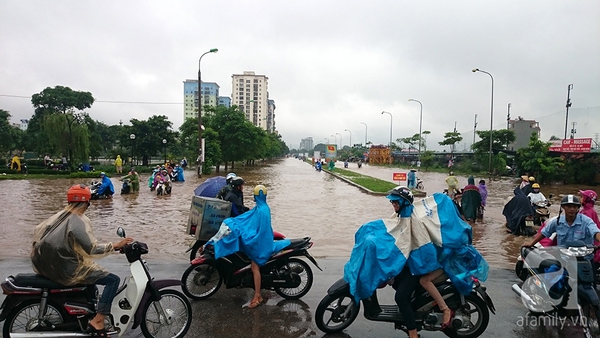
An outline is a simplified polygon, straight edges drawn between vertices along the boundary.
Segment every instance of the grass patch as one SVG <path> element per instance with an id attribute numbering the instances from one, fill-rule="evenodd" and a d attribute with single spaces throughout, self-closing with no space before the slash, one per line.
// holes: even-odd
<path id="1" fill-rule="evenodd" d="M 345 178 L 374 192 L 380 192 L 384 193 L 396 187 L 398 185 L 393 183 L 369 176 L 364 175 L 355 172 L 342 169 L 336 168 L 333 172 Z"/>

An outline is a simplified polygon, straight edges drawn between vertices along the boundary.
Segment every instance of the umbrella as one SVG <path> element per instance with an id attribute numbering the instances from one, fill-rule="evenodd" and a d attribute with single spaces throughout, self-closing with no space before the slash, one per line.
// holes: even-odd
<path id="1" fill-rule="evenodd" d="M 194 195 L 199 196 L 215 198 L 219 191 L 226 185 L 226 181 L 225 177 L 220 176 L 216 176 L 208 179 L 201 184 L 194 190 Z"/>

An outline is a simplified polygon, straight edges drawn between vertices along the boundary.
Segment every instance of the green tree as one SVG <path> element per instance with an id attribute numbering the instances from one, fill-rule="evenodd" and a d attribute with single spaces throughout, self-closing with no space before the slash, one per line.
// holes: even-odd
<path id="1" fill-rule="evenodd" d="M 74 157 L 81 158 L 86 155 L 89 149 L 85 149 L 85 146 L 75 145 L 75 139 L 79 140 L 81 131 L 88 128 L 79 128 L 80 125 L 84 124 L 84 109 L 91 107 L 95 100 L 90 92 L 74 91 L 71 88 L 62 86 L 57 86 L 53 88 L 47 87 L 42 92 L 32 95 L 31 101 L 35 109 L 34 118 L 34 122 L 32 132 L 41 132 L 45 133 L 34 138 L 34 142 L 37 142 L 36 149 L 46 148 L 38 142 L 47 142 L 54 147 L 54 150 L 60 150 L 67 154 L 72 169 L 73 161 Z M 64 124 L 60 124 L 57 119 L 49 116 L 60 114 L 64 120 Z M 64 128 L 64 130 L 53 130 L 45 124 L 49 123 L 56 127 Z M 73 152 L 75 147 L 80 151 L 85 151 L 85 154 L 77 154 L 74 156 Z"/>
<path id="2" fill-rule="evenodd" d="M 462 141 L 463 138 L 459 132 L 453 131 L 451 132 L 446 132 L 444 136 L 444 140 L 438 143 L 443 146 L 449 146 L 451 151 L 451 153 L 453 153 L 454 147 L 455 144 L 461 141 Z"/>
<path id="3" fill-rule="evenodd" d="M 547 182 L 559 176 L 564 165 L 564 161 L 559 157 L 555 157 L 549 156 L 549 147 L 550 143 L 539 140 L 537 133 L 532 133 L 528 147 L 522 148 L 517 151 L 516 162 L 520 169 L 529 173 L 535 176 L 537 181 L 542 182 Z"/>
<path id="4" fill-rule="evenodd" d="M 19 128 L 11 126 L 10 121 L 11 116 L 9 112 L 4 110 L 0 109 L 0 154 L 6 154 L 11 155 L 7 153 L 9 152 L 21 148 L 21 141 L 23 132 Z"/>
<path id="5" fill-rule="evenodd" d="M 424 167 L 427 172 L 430 167 L 432 167 L 435 161 L 435 156 L 433 151 L 425 150 L 421 155 L 420 159 L 423 167 Z"/>
<path id="6" fill-rule="evenodd" d="M 492 134 L 492 150 L 505 150 L 509 144 L 516 140 L 516 135 L 514 130 L 504 129 L 499 130 L 494 130 Z M 480 141 L 476 142 L 472 145 L 472 150 L 476 153 L 489 153 L 490 135 L 489 130 L 480 130 L 476 131 L 477 135 L 482 139 Z"/>
<path id="7" fill-rule="evenodd" d="M 149 118 L 147 121 L 134 119 L 130 119 L 131 125 L 124 127 L 124 132 L 119 136 L 121 144 L 128 144 L 133 147 L 134 156 L 142 158 L 142 162 L 144 166 L 149 165 L 149 158 L 163 151 L 163 145 L 162 140 L 166 139 L 169 143 L 173 142 L 178 137 L 178 133 L 171 130 L 172 124 L 165 115 L 155 116 Z M 135 134 L 135 139 L 131 141 L 129 134 Z"/>
<path id="8" fill-rule="evenodd" d="M 427 130 L 426 130 L 422 132 L 421 141 L 421 145 L 422 151 L 426 151 L 427 150 L 426 139 L 427 135 L 431 134 L 431 132 Z"/>

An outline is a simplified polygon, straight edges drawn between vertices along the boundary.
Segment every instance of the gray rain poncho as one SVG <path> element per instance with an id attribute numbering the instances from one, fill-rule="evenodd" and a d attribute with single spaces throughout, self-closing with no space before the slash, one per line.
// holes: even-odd
<path id="1" fill-rule="evenodd" d="M 112 243 L 104 244 L 98 244 L 92 230 L 89 217 L 72 212 L 74 206 L 69 206 L 40 224 L 35 229 L 31 255 L 34 271 L 58 283 L 68 286 L 79 284 L 94 284 L 98 280 L 110 274 L 92 260 L 103 257 L 114 251 Z"/>

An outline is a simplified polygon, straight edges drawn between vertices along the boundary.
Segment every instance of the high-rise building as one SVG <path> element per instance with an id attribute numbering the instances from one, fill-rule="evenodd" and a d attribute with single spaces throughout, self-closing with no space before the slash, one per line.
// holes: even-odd
<path id="1" fill-rule="evenodd" d="M 271 99 L 268 99 L 268 103 L 267 122 L 267 128 L 266 130 L 271 133 L 275 133 L 276 132 L 275 119 L 275 111 L 276 107 L 275 105 L 275 101 Z"/>
<path id="2" fill-rule="evenodd" d="M 516 151 L 517 150 L 528 146 L 532 133 L 536 133 L 539 139 L 541 130 L 537 121 L 533 120 L 525 120 L 520 115 L 517 119 L 513 120 L 509 120 L 509 130 L 513 130 L 515 132 L 516 140 L 508 146 L 508 150 Z"/>
<path id="3" fill-rule="evenodd" d="M 231 98 L 229 97 L 223 96 L 219 96 L 218 99 L 218 105 L 227 107 L 231 107 Z"/>
<path id="4" fill-rule="evenodd" d="M 184 120 L 190 118 L 194 118 L 198 116 L 197 110 L 198 108 L 198 98 L 197 94 L 198 90 L 198 80 L 189 80 L 184 81 Z M 201 102 L 201 106 L 211 106 L 216 107 L 218 103 L 219 93 L 219 84 L 212 82 L 206 82 L 202 81 Z"/>
<path id="5" fill-rule="evenodd" d="M 313 145 L 313 139 L 312 137 L 308 137 L 301 140 L 299 150 L 313 150 L 314 146 Z"/>
<path id="6" fill-rule="evenodd" d="M 273 101 L 272 109 L 270 113 L 268 95 L 268 78 L 264 75 L 256 75 L 254 71 L 244 71 L 243 74 L 232 74 L 232 105 L 236 105 L 244 113 L 246 118 L 256 126 L 268 131 L 274 130 L 274 114 L 275 106 Z M 269 124 L 269 117 L 272 118 Z"/>

